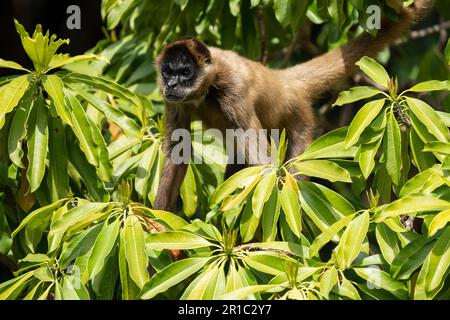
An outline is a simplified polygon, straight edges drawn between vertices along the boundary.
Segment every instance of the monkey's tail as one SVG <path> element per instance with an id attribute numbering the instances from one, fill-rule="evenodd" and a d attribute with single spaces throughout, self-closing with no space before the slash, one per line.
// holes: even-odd
<path id="1" fill-rule="evenodd" d="M 334 49 L 331 51 L 306 62 L 285 70 L 288 76 L 292 76 L 302 81 L 312 94 L 315 96 L 325 92 L 337 82 L 351 75 L 356 69 L 355 63 L 363 56 L 373 56 L 379 52 L 386 46 L 392 43 L 403 35 L 409 28 L 412 25 L 419 21 L 422 17 L 426 16 L 427 11 L 432 7 L 432 0 L 416 0 L 413 5 L 403 9 L 397 22 L 385 22 L 375 38 L 367 33 L 365 33 L 350 41 L 342 47 Z"/>

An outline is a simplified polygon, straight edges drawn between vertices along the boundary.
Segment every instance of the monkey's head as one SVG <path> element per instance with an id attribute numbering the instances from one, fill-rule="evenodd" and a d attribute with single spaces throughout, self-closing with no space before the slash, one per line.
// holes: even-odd
<path id="1" fill-rule="evenodd" d="M 160 90 L 166 101 L 173 103 L 188 103 L 198 101 L 203 99 L 213 79 L 213 67 L 211 54 L 207 46 L 195 38 L 182 38 L 166 46 L 156 61 L 159 76 Z"/>

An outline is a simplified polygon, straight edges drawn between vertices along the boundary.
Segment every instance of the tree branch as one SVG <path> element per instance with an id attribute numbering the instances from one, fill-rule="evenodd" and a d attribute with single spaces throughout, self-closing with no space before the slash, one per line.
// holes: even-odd
<path id="1" fill-rule="evenodd" d="M 17 264 L 6 255 L 0 253 L 0 264 L 1 264 L 10 270 L 11 272 L 12 273 L 18 269 Z"/>
<path id="2" fill-rule="evenodd" d="M 423 29 L 411 31 L 409 37 L 403 38 L 398 40 L 393 44 L 398 45 L 402 44 L 406 42 L 410 39 L 418 39 L 423 38 L 436 33 L 441 33 L 442 31 L 443 30 L 450 29 L 450 21 L 444 21 L 440 23 Z"/>
<path id="3" fill-rule="evenodd" d="M 260 62 L 265 65 L 268 61 L 268 42 L 266 26 L 264 20 L 264 18 L 262 10 L 260 6 L 259 5 L 256 9 L 256 16 L 258 23 L 260 35 L 261 47 L 261 53 Z"/>

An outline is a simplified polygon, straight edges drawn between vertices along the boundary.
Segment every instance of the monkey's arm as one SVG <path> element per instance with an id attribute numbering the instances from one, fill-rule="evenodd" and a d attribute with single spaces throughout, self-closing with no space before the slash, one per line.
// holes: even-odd
<path id="1" fill-rule="evenodd" d="M 187 163 L 175 164 L 171 158 L 171 152 L 173 148 L 173 143 L 171 140 L 172 134 L 175 129 L 184 129 L 189 130 L 190 118 L 187 114 L 180 109 L 174 106 L 166 107 L 166 121 L 163 147 L 165 156 L 161 178 L 156 199 L 155 198 L 154 208 L 160 210 L 172 211 L 176 209 L 176 203 L 184 177 L 186 173 L 187 167 Z"/>
<path id="2" fill-rule="evenodd" d="M 232 115 L 225 111 L 226 116 L 232 119 L 238 129 L 241 129 L 245 132 L 237 132 L 236 136 L 237 140 L 237 147 L 235 151 L 245 157 L 245 163 L 248 165 L 260 165 L 273 163 L 273 159 L 269 156 L 268 152 L 270 152 L 269 138 L 266 130 L 264 130 L 256 114 L 252 111 L 244 108 L 245 103 L 242 107 L 238 106 L 234 106 L 234 111 Z M 245 110 L 246 114 L 239 115 L 239 110 Z M 238 165 L 238 163 L 233 163 Z"/>

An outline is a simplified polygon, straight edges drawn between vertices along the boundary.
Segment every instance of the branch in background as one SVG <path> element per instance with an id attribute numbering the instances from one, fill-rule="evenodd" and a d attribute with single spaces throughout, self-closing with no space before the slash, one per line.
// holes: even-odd
<path id="1" fill-rule="evenodd" d="M 440 42 L 439 47 L 441 51 L 445 50 L 447 43 L 448 39 L 448 35 L 447 28 L 442 28 L 440 31 Z M 445 21 L 444 18 L 440 17 L 440 22 L 442 25 Z"/>
<path id="2" fill-rule="evenodd" d="M 267 33 L 262 10 L 260 6 L 259 5 L 256 9 L 256 15 L 259 27 L 261 46 L 261 53 L 260 62 L 265 65 L 268 61 L 268 55 L 269 57 L 268 48 L 268 42 Z"/>
<path id="3" fill-rule="evenodd" d="M 287 66 L 294 53 L 301 51 L 306 53 L 313 57 L 322 54 L 321 50 L 313 43 L 312 43 L 310 38 L 311 34 L 311 23 L 305 23 L 298 31 L 294 36 L 293 42 L 289 46 L 276 51 L 270 54 L 269 58 L 278 60 L 283 59 L 282 65 Z"/>
<path id="4" fill-rule="evenodd" d="M 16 263 L 11 259 L 7 256 L 3 254 L 0 253 L 0 264 L 4 266 L 12 272 L 10 273 L 12 273 L 18 269 L 18 267 Z"/>
<path id="5" fill-rule="evenodd" d="M 288 48 L 287 46 L 284 56 L 283 61 L 281 65 L 283 67 L 287 67 L 292 56 L 295 51 L 295 49 L 300 43 L 302 32 L 301 33 L 302 28 L 295 33 L 293 42 L 291 44 Z"/>
<path id="6" fill-rule="evenodd" d="M 443 30 L 450 29 L 450 21 L 444 21 L 440 23 L 420 30 L 417 30 L 411 31 L 409 37 L 397 40 L 397 41 L 393 44 L 398 45 L 402 44 L 406 42 L 410 39 L 418 39 L 423 38 L 436 33 L 441 33 L 442 31 Z"/>

